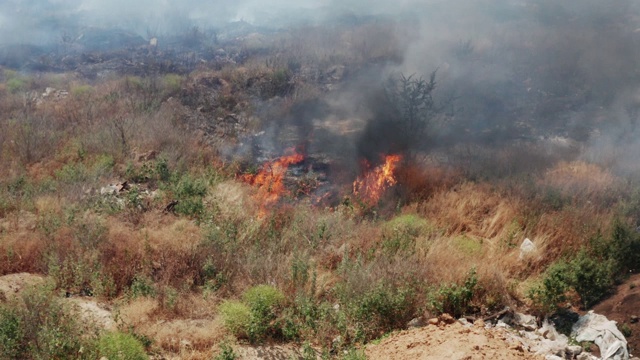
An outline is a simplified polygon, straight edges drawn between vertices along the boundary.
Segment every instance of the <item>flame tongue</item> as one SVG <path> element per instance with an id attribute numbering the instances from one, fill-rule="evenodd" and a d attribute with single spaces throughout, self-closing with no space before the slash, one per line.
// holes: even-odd
<path id="1" fill-rule="evenodd" d="M 366 203 L 370 205 L 376 204 L 380 199 L 386 190 L 397 183 L 397 181 L 394 176 L 394 173 L 402 157 L 399 155 L 387 155 L 385 158 L 385 163 L 375 168 L 364 175 L 356 179 L 353 184 L 353 193 L 360 198 Z"/>
<path id="2" fill-rule="evenodd" d="M 304 160 L 304 155 L 298 153 L 293 149 L 289 149 L 285 152 L 291 153 L 273 161 L 264 163 L 257 174 L 245 174 L 240 177 L 243 181 L 257 187 L 258 189 L 256 197 L 262 204 L 263 208 L 277 202 L 281 196 L 287 192 L 283 181 L 289 166 L 293 164 L 298 164 Z"/>

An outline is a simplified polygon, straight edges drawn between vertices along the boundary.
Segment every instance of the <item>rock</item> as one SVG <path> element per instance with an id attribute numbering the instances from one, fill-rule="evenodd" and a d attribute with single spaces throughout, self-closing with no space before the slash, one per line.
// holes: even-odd
<path id="1" fill-rule="evenodd" d="M 520 247 L 520 252 L 519 259 L 522 259 L 533 254 L 537 249 L 536 245 L 529 239 L 527 237 L 523 242 Z"/>
<path id="2" fill-rule="evenodd" d="M 440 315 L 438 319 L 439 319 L 439 321 L 444 323 L 447 324 L 451 324 L 455 323 L 456 320 L 449 314 L 445 314 L 447 313 Z"/>
<path id="3" fill-rule="evenodd" d="M 534 331 L 538 328 L 537 323 L 536 317 L 533 316 L 520 313 L 515 313 L 513 319 L 513 324 L 518 327 L 520 327 L 528 331 Z"/>
<path id="4" fill-rule="evenodd" d="M 598 360 L 598 358 L 589 353 L 584 352 L 578 355 L 577 354 L 576 360 Z"/>
<path id="5" fill-rule="evenodd" d="M 496 324 L 496 328 L 509 328 L 509 325 L 503 321 L 501 320 L 499 320 Z"/>
<path id="6" fill-rule="evenodd" d="M 545 360 L 564 360 L 564 358 L 556 355 L 546 355 L 545 358 Z"/>
<path id="7" fill-rule="evenodd" d="M 571 345 L 566 348 L 566 353 L 570 355 L 571 357 L 575 357 L 583 352 L 583 350 L 581 346 L 577 345 Z"/>
<path id="8" fill-rule="evenodd" d="M 485 326 L 485 322 L 481 319 L 479 319 L 475 321 L 474 324 L 475 327 L 484 328 Z"/>
<path id="9" fill-rule="evenodd" d="M 630 323 L 637 323 L 639 319 L 637 315 L 632 315 L 630 318 Z"/>
<path id="10" fill-rule="evenodd" d="M 157 152 L 155 150 L 151 150 L 146 152 L 142 153 L 135 154 L 135 157 L 138 162 L 144 162 L 148 161 L 155 160 L 157 156 Z"/>
<path id="11" fill-rule="evenodd" d="M 417 328 L 422 327 L 425 325 L 424 320 L 420 317 L 413 319 L 407 323 L 407 328 Z"/>
<path id="12" fill-rule="evenodd" d="M 335 65 L 326 70 L 326 75 L 327 77 L 333 80 L 338 81 L 342 80 L 345 74 L 345 66 L 341 65 Z"/>
<path id="13" fill-rule="evenodd" d="M 593 342 L 599 347 L 602 360 L 625 360 L 629 359 L 629 354 L 627 350 L 627 342 L 624 336 L 618 329 L 615 322 L 609 320 L 603 315 L 596 314 L 592 311 L 588 311 L 590 312 L 583 316 L 573 325 L 571 336 L 578 342 L 589 341 Z"/>
<path id="14" fill-rule="evenodd" d="M 458 318 L 458 322 L 463 325 L 466 326 L 471 326 L 471 325 L 467 319 L 465 318 L 460 318 L 459 320 Z"/>
<path id="15" fill-rule="evenodd" d="M 438 325 L 439 323 L 439 319 L 437 318 L 432 318 L 428 320 L 428 324 L 433 325 Z"/>
<path id="16" fill-rule="evenodd" d="M 119 186 L 117 185 L 110 184 L 100 189 L 100 194 L 103 195 L 113 195 L 117 194 L 119 190 Z"/>

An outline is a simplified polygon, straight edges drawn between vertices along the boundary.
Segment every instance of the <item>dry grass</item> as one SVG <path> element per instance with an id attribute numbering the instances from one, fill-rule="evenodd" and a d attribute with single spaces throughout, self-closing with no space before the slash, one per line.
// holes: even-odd
<path id="1" fill-rule="evenodd" d="M 125 304 L 118 310 L 122 326 L 131 327 L 139 334 L 149 337 L 158 348 L 181 358 L 194 359 L 205 358 L 215 345 L 223 341 L 227 335 L 221 321 L 217 318 L 210 315 L 215 313 L 215 300 L 205 300 L 201 297 L 190 295 L 181 300 L 185 302 L 184 306 L 190 308 L 192 312 L 182 314 L 178 318 L 173 314 L 167 314 L 158 300 L 149 298 L 137 298 Z"/>
<path id="2" fill-rule="evenodd" d="M 604 169 L 600 166 L 580 161 L 572 162 L 561 162 L 553 168 L 548 170 L 540 181 L 540 185 L 550 187 L 558 191 L 564 196 L 572 198 L 575 201 L 589 201 L 598 206 L 607 207 L 616 201 L 619 195 L 622 187 L 621 181 L 608 170 Z"/>

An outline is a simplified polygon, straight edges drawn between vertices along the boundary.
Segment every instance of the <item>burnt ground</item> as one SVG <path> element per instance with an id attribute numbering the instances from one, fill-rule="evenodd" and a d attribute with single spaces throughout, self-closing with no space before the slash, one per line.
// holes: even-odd
<path id="1" fill-rule="evenodd" d="M 631 318 L 635 316 L 640 316 L 640 274 L 635 274 L 628 279 L 622 284 L 617 287 L 615 294 L 593 308 L 596 313 L 604 315 L 608 318 L 617 322 L 619 328 L 626 337 L 629 345 L 630 352 L 637 356 L 640 354 L 640 322 Z M 629 336 L 629 329 L 631 333 Z"/>

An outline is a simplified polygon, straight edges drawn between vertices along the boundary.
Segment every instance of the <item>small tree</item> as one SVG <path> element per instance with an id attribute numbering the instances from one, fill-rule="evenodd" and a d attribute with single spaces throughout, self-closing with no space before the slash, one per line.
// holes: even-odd
<path id="1" fill-rule="evenodd" d="M 366 125 L 358 144 L 359 154 L 372 162 L 378 161 L 380 153 L 402 153 L 406 159 L 414 157 L 417 153 L 424 151 L 434 138 L 434 129 L 448 118 L 444 110 L 451 100 L 440 103 L 434 97 L 436 86 L 436 70 L 427 79 L 403 75 L 390 77 L 386 82 L 379 93 L 375 93 L 371 100 L 370 108 L 375 115 Z"/>
<path id="2" fill-rule="evenodd" d="M 415 79 L 413 75 L 406 77 L 403 73 L 398 77 L 390 77 L 385 87 L 385 93 L 391 106 L 393 106 L 395 111 L 398 116 L 396 119 L 401 130 L 412 140 L 412 144 L 426 135 L 429 128 L 442 111 L 436 104 L 433 97 L 433 93 L 437 84 L 435 80 L 436 76 L 436 71 L 431 73 L 428 81 L 421 77 Z"/>

